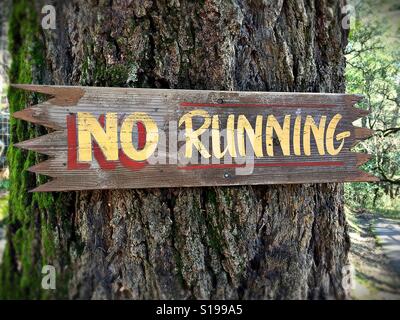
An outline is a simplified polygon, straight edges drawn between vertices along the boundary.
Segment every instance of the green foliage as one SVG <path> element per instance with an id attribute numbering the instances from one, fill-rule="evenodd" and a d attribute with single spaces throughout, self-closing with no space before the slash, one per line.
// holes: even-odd
<path id="1" fill-rule="evenodd" d="M 6 196 L 0 196 L 0 224 L 2 223 L 7 216 L 8 214 L 8 202 L 9 198 L 8 195 L 4 195 Z"/>
<path id="2" fill-rule="evenodd" d="M 359 144 L 355 147 L 353 151 L 369 153 L 373 155 L 371 161 L 364 165 L 363 169 L 381 178 L 381 182 L 375 184 L 369 183 L 355 183 L 349 184 L 345 187 L 347 203 L 354 208 L 362 208 L 377 212 L 386 212 L 390 210 L 394 212 L 400 217 L 400 147 L 400 55 L 399 47 L 400 41 L 393 21 L 388 22 L 386 15 L 382 14 L 382 8 L 372 1 L 363 1 L 357 8 L 358 18 L 353 25 L 349 37 L 349 44 L 347 50 L 347 67 L 346 71 L 347 89 L 348 93 L 362 93 L 366 98 L 359 103 L 359 107 L 369 110 L 370 114 L 361 120 L 356 121 L 355 125 L 362 126 L 375 130 L 375 135 Z M 382 5 L 390 10 L 394 1 L 387 1 Z"/>
<path id="3" fill-rule="evenodd" d="M 1 180 L 0 181 L 0 190 L 7 190 L 9 187 L 9 180 L 7 179 L 3 179 Z"/>

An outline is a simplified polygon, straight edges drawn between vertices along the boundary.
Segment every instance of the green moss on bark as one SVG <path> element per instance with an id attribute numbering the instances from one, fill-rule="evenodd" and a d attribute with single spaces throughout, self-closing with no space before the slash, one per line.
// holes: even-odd
<path id="1" fill-rule="evenodd" d="M 67 248 L 58 241 L 63 229 L 67 228 L 71 221 L 65 218 L 68 201 L 67 196 L 62 196 L 57 194 L 29 193 L 29 190 L 42 183 L 46 178 L 42 177 L 36 178 L 34 174 L 27 172 L 28 168 L 38 162 L 43 160 L 43 157 L 33 152 L 24 151 L 14 147 L 15 143 L 35 137 L 46 132 L 44 128 L 38 127 L 12 117 L 10 121 L 10 128 L 11 136 L 8 157 L 10 168 L 10 191 L 7 245 L 3 261 L 0 270 L 0 298 L 6 299 L 35 298 L 63 298 L 66 294 L 66 287 L 69 274 L 64 270 L 60 270 L 60 266 L 68 265 Z M 9 48 L 12 59 L 12 63 L 9 74 L 11 83 L 40 83 L 41 74 L 45 67 L 40 27 L 32 2 L 27 0 L 20 0 L 13 3 L 9 24 Z M 11 88 L 8 94 L 11 114 L 43 99 L 43 97 Z M 47 264 L 55 265 L 57 272 L 57 290 L 53 291 L 41 289 L 42 267 Z M 56 229 L 57 220 L 61 221 L 61 228 Z M 57 205 L 64 202 L 64 206 Z"/>

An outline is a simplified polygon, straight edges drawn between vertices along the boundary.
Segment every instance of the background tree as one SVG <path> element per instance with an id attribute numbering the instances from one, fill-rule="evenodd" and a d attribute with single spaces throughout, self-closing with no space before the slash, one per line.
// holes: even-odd
<path id="1" fill-rule="evenodd" d="M 398 32 L 400 28 L 400 8 L 397 1 L 387 0 L 378 3 L 374 1 L 361 1 L 356 4 L 357 17 L 351 31 L 347 51 L 347 64 L 346 75 L 348 92 L 364 94 L 365 100 L 359 105 L 371 112 L 358 123 L 376 131 L 375 135 L 359 144 L 356 149 L 361 152 L 367 152 L 373 155 L 373 159 L 365 165 L 365 169 L 380 177 L 381 183 L 354 183 L 346 185 L 346 198 L 351 206 L 359 210 L 369 209 L 375 212 L 382 212 L 389 211 L 393 215 L 398 215 L 400 210 L 400 165 L 400 57 Z"/>
<path id="2" fill-rule="evenodd" d="M 264 299 L 345 298 L 346 292 L 342 284 L 343 268 L 348 262 L 349 241 L 343 208 L 343 189 L 341 184 L 299 185 L 209 188 L 188 188 L 39 194 L 26 192 L 45 179 L 28 173 L 25 169 L 43 157 L 11 147 L 9 154 L 11 187 L 8 243 L 1 271 L 0 294 L 4 297 L 132 298 L 243 298 Z M 23 83 L 231 90 L 330 92 L 344 92 L 344 51 L 347 41 L 347 32 L 341 25 L 343 1 L 265 1 L 259 0 L 231 1 L 114 1 L 102 0 L 80 1 L 38 1 L 14 0 L 10 20 L 10 49 L 13 60 L 10 73 L 10 82 Z M 13 119 L 11 125 L 13 143 L 41 134 L 44 129 Z M 40 286 L 42 264 L 54 264 L 58 272 L 56 292 L 41 291 Z M 45 98 L 10 89 L 9 96 L 11 112 Z M 53 3 L 57 10 L 56 30 L 42 30 L 40 26 L 41 6 Z"/>

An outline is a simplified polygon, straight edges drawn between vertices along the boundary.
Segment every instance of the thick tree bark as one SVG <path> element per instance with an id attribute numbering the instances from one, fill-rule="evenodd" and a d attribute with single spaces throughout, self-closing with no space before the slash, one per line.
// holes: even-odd
<path id="1" fill-rule="evenodd" d="M 121 298 L 144 299 L 148 298 L 273 299 L 309 299 L 346 298 L 346 292 L 342 284 L 343 268 L 347 263 L 349 244 L 343 206 L 342 186 L 334 184 L 313 185 L 258 186 L 77 192 L 74 206 L 62 219 L 70 219 L 70 228 L 60 226 L 60 221 L 41 220 L 52 226 L 57 252 L 50 260 L 65 274 L 69 298 Z M 344 1 L 275 0 L 137 1 L 76 1 L 52 1 L 57 9 L 57 29 L 43 31 L 43 51 L 47 61 L 34 69 L 34 81 L 46 83 L 115 86 L 271 91 L 344 92 L 344 51 L 347 39 L 346 31 L 341 28 L 341 11 Z M 18 225 L 12 225 L 9 238 L 12 247 Z M 20 256 L 11 253 L 9 259 L 16 265 Z M 40 16 L 41 5 L 36 3 L 36 10 Z M 44 208 L 47 217 L 53 213 Z M 66 255 L 69 259 L 60 259 L 60 255 Z"/>

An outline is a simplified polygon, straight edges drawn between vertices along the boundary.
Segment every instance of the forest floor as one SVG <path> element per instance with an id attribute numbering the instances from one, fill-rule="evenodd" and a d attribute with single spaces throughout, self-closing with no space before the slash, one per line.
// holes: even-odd
<path id="1" fill-rule="evenodd" d="M 353 267 L 353 277 L 352 298 L 359 300 L 369 299 L 374 300 L 379 300 L 400 299 L 400 254 L 398 245 L 400 244 L 400 221 L 378 218 L 372 214 L 365 213 L 361 214 L 349 214 L 351 245 L 350 260 Z"/>

